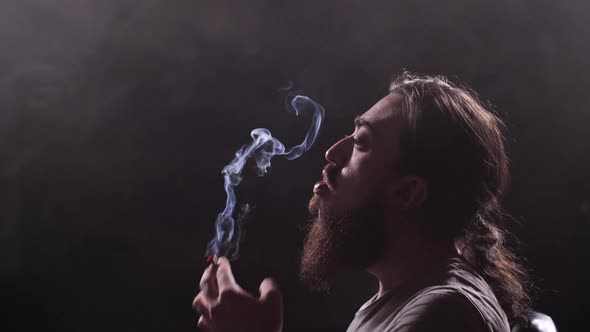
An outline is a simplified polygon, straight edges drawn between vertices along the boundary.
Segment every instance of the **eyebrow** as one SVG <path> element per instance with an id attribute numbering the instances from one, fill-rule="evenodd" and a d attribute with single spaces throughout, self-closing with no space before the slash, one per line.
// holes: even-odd
<path id="1" fill-rule="evenodd" d="M 372 124 L 361 118 L 361 116 L 357 116 L 354 121 L 355 127 L 359 128 L 361 127 L 365 127 L 373 134 L 375 134 L 375 131 L 372 125 Z"/>

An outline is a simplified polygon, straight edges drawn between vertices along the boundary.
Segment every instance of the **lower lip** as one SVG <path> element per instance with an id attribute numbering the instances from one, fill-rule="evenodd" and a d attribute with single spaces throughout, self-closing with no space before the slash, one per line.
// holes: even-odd
<path id="1" fill-rule="evenodd" d="M 322 192 L 328 191 L 329 189 L 328 185 L 323 181 L 319 181 L 314 185 L 313 192 L 317 194 L 321 193 Z"/>

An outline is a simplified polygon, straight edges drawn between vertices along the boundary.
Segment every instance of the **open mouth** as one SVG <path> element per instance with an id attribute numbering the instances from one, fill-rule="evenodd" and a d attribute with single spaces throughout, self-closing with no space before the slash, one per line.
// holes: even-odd
<path id="1" fill-rule="evenodd" d="M 330 191 L 330 189 L 328 185 L 325 180 L 319 180 L 314 186 L 313 191 L 315 194 L 319 194 L 323 192 Z"/>
<path id="2" fill-rule="evenodd" d="M 314 187 L 314 193 L 318 194 L 324 192 L 330 191 L 334 191 L 334 188 L 328 172 L 325 168 L 322 173 L 322 179 L 315 184 Z"/>

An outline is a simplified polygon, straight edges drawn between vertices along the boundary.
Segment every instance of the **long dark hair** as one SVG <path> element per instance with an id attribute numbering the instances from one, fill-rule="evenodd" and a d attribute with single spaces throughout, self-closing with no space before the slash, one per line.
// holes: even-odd
<path id="1" fill-rule="evenodd" d="M 405 72 L 393 79 L 389 92 L 401 95 L 403 112 L 399 112 L 404 124 L 400 130 L 401 152 L 401 172 L 421 176 L 429 183 L 429 195 L 425 203 L 425 209 L 438 233 L 453 240 L 462 256 L 471 263 L 490 285 L 500 304 L 513 324 L 526 313 L 530 304 L 527 286 L 527 272 L 507 243 L 509 235 L 503 223 L 505 214 L 501 208 L 499 197 L 506 188 L 509 177 L 508 160 L 505 150 L 502 130 L 505 126 L 501 119 L 485 107 L 473 91 L 454 84 L 440 76 L 421 76 Z"/>

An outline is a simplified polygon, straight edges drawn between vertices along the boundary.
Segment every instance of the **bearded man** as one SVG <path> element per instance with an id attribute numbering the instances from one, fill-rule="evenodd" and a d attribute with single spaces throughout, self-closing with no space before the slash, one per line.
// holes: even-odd
<path id="1" fill-rule="evenodd" d="M 326 153 L 327 165 L 323 172 L 323 179 L 315 185 L 309 208 L 313 219 L 305 240 L 301 262 L 301 278 L 313 289 L 326 290 L 335 274 L 345 269 L 364 269 L 379 280 L 379 291 L 358 310 L 347 331 L 351 332 L 380 331 L 510 331 L 510 327 L 528 308 L 528 297 L 524 281 L 525 271 L 505 243 L 506 233 L 500 225 L 502 214 L 499 199 L 507 184 L 509 173 L 502 133 L 503 121 L 484 107 L 473 92 L 450 82 L 444 77 L 420 76 L 404 73 L 392 81 L 389 94 L 356 119 L 354 132 L 334 144 Z M 258 298 L 244 291 L 234 279 L 229 262 L 222 257 L 217 265 L 209 266 L 204 273 L 193 307 L 200 315 L 198 326 L 205 331 L 240 331 L 277 332 L 282 330 L 282 297 L 274 281 L 266 279 L 262 282 Z"/>

